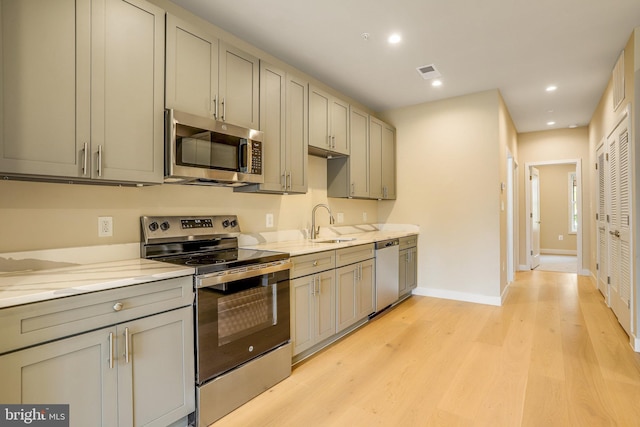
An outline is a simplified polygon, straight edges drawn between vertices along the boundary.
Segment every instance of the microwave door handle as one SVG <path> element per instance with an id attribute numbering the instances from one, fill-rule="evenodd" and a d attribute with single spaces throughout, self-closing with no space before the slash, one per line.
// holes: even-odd
<path id="1" fill-rule="evenodd" d="M 248 143 L 247 139 L 241 139 L 240 141 L 238 153 L 238 171 L 241 172 L 246 173 L 249 171 L 248 148 Z"/>

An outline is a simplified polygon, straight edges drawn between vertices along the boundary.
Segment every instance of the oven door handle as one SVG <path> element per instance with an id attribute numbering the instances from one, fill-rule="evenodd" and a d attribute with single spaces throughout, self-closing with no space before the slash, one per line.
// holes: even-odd
<path id="1" fill-rule="evenodd" d="M 197 276 L 195 278 L 195 287 L 198 288 L 214 287 L 220 284 L 235 281 L 290 269 L 292 264 L 289 259 L 283 261 L 279 261 L 236 269 Z"/>

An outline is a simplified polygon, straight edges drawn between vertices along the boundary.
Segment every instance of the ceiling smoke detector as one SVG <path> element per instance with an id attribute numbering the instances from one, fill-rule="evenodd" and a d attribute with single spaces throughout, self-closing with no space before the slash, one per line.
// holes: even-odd
<path id="1" fill-rule="evenodd" d="M 441 77 L 441 73 L 435 68 L 435 65 L 431 64 L 429 65 L 421 66 L 416 68 L 418 72 L 422 77 L 423 79 L 427 80 L 435 78 Z"/>

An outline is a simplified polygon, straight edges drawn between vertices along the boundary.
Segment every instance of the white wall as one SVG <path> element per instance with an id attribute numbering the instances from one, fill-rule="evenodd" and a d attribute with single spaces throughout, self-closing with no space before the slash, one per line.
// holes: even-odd
<path id="1" fill-rule="evenodd" d="M 418 291 L 438 296 L 493 302 L 501 295 L 501 245 L 500 188 L 501 171 L 507 165 L 500 165 L 499 140 L 499 120 L 500 96 L 497 90 L 396 109 L 383 113 L 383 117 L 397 128 L 397 177 L 398 197 L 396 201 L 380 202 L 378 218 L 382 222 L 419 224 L 421 229 L 419 245 Z"/>

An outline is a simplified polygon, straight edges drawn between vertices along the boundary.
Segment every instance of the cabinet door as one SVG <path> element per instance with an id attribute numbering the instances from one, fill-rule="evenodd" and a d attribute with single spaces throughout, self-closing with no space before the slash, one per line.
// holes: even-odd
<path id="1" fill-rule="evenodd" d="M 387 124 L 383 124 L 382 133 L 382 158 L 381 175 L 383 190 L 383 199 L 396 199 L 396 154 L 395 129 Z"/>
<path id="2" fill-rule="evenodd" d="M 219 59 L 219 88 L 221 100 L 220 105 L 220 120 L 253 129 L 259 129 L 259 59 L 247 53 L 228 44 L 221 42 L 219 48 L 220 52 Z"/>
<path id="3" fill-rule="evenodd" d="M 93 178 L 122 181 L 159 183 L 163 181 L 164 89 L 164 10 L 141 0 L 94 0 L 92 4 L 92 54 L 91 144 L 93 167 Z"/>
<path id="4" fill-rule="evenodd" d="M 307 349 L 313 346 L 315 331 L 315 292 L 314 288 L 315 284 L 315 276 L 311 275 L 292 280 L 291 285 L 290 305 L 291 309 L 291 338 L 293 342 L 293 355 L 298 354 Z"/>
<path id="5" fill-rule="evenodd" d="M 369 117 L 369 187 L 370 197 L 373 198 L 379 199 L 383 198 L 382 169 L 382 143 L 383 123 L 374 117 Z"/>
<path id="6" fill-rule="evenodd" d="M 316 326 L 316 338 L 315 342 L 319 342 L 330 337 L 336 333 L 336 293 L 335 270 L 330 270 L 317 275 L 318 290 L 315 296 Z"/>
<path id="7" fill-rule="evenodd" d="M 288 75 L 286 85 L 286 141 L 287 145 L 286 154 L 286 162 L 288 170 L 288 191 L 298 193 L 306 193 L 308 186 L 307 176 L 308 154 L 308 88 L 307 82 L 295 76 Z"/>
<path id="8" fill-rule="evenodd" d="M 203 117 L 216 118 L 218 86 L 218 39 L 168 13 L 166 19 L 166 107 L 186 112 Z"/>
<path id="9" fill-rule="evenodd" d="M 0 157 L 0 172 L 16 174 L 76 177 L 82 174 L 84 144 L 90 142 L 90 37 L 91 5 L 89 0 L 0 0 L 0 7 L 0 99 Z"/>
<path id="10" fill-rule="evenodd" d="M 409 290 L 407 284 L 407 272 L 409 268 L 409 263 L 408 265 L 409 259 L 409 249 L 399 250 L 399 296 L 406 294 Z"/>
<path id="11" fill-rule="evenodd" d="M 119 426 L 166 426 L 186 416 L 195 410 L 195 398 L 193 342 L 193 312 L 191 306 L 118 325 L 118 392 Z"/>
<path id="12" fill-rule="evenodd" d="M 349 164 L 350 186 L 350 193 L 351 197 L 369 197 L 369 115 L 352 107 L 350 111 L 350 149 Z"/>
<path id="13" fill-rule="evenodd" d="M 8 354 L 0 357 L 0 376 L 2 383 L 0 390 L 0 402 L 7 404 L 69 404 L 70 425 L 74 427 L 95 426 L 117 426 L 117 365 L 109 366 L 115 357 L 115 328 L 106 328 Z"/>
<path id="14" fill-rule="evenodd" d="M 350 108 L 348 103 L 337 98 L 332 98 L 331 103 L 331 133 L 333 140 L 333 151 L 343 154 L 348 155 L 350 154 L 350 149 L 349 130 L 350 126 L 349 117 Z"/>
<path id="15" fill-rule="evenodd" d="M 330 127 L 331 96 L 315 87 L 310 85 L 309 88 L 309 146 L 325 150 L 330 150 L 332 146 Z"/>
<path id="16" fill-rule="evenodd" d="M 357 319 L 360 320 L 375 312 L 375 267 L 374 260 L 370 259 L 360 263 L 360 279 L 358 283 L 358 296 Z"/>
<path id="17" fill-rule="evenodd" d="M 357 321 L 357 293 L 359 269 L 360 264 L 353 264 L 336 269 L 336 283 L 337 289 L 336 293 L 337 317 L 336 332 L 340 332 L 353 324 Z"/>
<path id="18" fill-rule="evenodd" d="M 259 186 L 261 190 L 273 192 L 285 192 L 287 184 L 286 153 L 285 108 L 286 100 L 285 96 L 286 82 L 285 72 L 262 61 L 260 68 L 260 128 L 264 133 L 263 155 L 264 183 Z"/>
<path id="19" fill-rule="evenodd" d="M 408 250 L 407 273 L 406 278 L 407 288 L 409 291 L 417 287 L 417 248 L 413 247 Z"/>

